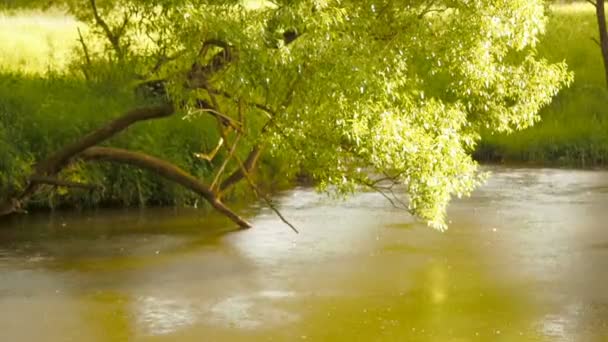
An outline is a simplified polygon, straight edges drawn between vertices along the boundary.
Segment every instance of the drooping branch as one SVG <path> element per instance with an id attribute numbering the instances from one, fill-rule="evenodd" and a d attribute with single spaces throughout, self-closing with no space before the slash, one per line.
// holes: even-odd
<path id="1" fill-rule="evenodd" d="M 164 160 L 139 152 L 134 152 L 122 149 L 105 147 L 92 147 L 80 153 L 80 158 L 87 161 L 105 161 L 117 163 L 127 164 L 151 171 L 169 180 L 173 181 L 198 194 L 210 203 L 210 205 L 243 228 L 250 228 L 250 224 L 227 207 L 220 201 L 210 188 L 205 185 L 193 176 L 182 169 Z"/>
<path id="2" fill-rule="evenodd" d="M 222 127 L 222 123 L 219 117 L 217 117 L 219 132 L 225 144 L 225 148 L 229 154 L 226 161 L 233 159 L 236 161 L 241 179 L 245 178 L 258 199 L 262 199 L 273 212 L 287 225 L 296 233 L 299 233 L 296 227 L 286 219 L 274 204 L 271 199 L 262 192 L 260 190 L 253 180 L 244 164 L 238 155 L 234 154 L 235 149 L 241 135 L 237 135 L 234 142 L 231 143 Z M 212 92 L 208 92 L 215 110 L 220 111 L 219 103 Z M 243 121 L 243 102 L 239 100 L 239 115 Z M 217 176 L 214 183 L 217 181 Z M 222 165 L 225 166 L 226 162 Z M 257 156 L 254 161 L 257 160 Z M 221 171 L 223 171 L 223 167 Z"/>
<path id="3" fill-rule="evenodd" d="M 255 146 L 248 155 L 246 159 L 243 163 L 243 168 L 238 168 L 232 173 L 224 180 L 222 182 L 219 187 L 221 192 L 224 193 L 227 191 L 239 182 L 245 177 L 245 173 L 243 170 L 250 173 L 255 167 L 260 156 L 262 151 L 261 147 Z"/>
<path id="4" fill-rule="evenodd" d="M 229 126 L 235 130 L 235 131 L 242 132 L 243 128 L 242 123 L 222 113 L 217 110 L 217 106 L 213 106 L 209 104 L 205 101 L 197 98 L 196 105 L 198 111 L 210 114 L 212 116 L 221 121 L 222 126 Z"/>
<path id="5" fill-rule="evenodd" d="M 241 171 L 243 176 L 247 181 L 256 196 L 264 201 L 269 208 L 278 216 L 280 220 L 288 226 L 297 234 L 299 234 L 298 230 L 290 221 L 286 219 L 270 198 L 260 190 L 251 177 L 249 173 L 245 168 L 243 163 L 238 156 L 235 155 L 234 157 Z"/>

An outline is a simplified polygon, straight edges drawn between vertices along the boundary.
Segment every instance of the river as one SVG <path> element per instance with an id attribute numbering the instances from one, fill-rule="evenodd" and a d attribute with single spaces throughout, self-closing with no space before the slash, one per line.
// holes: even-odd
<path id="1" fill-rule="evenodd" d="M 19 217 L 0 227 L 0 341 L 471 341 L 608 341 L 608 172 L 517 168 L 492 168 L 493 177 L 470 198 L 453 201 L 449 211 L 450 229 L 443 233 L 427 228 L 374 193 L 363 193 L 341 202 L 301 187 L 277 196 L 282 211 L 301 231 L 296 235 L 269 210 L 253 206 L 244 209 L 255 228 L 234 232 L 230 223 L 215 214 L 192 209 L 102 210 L 94 212 L 41 214 Z"/>

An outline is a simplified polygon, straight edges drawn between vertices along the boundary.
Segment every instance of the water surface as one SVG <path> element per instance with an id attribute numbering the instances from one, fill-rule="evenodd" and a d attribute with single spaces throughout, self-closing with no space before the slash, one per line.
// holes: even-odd
<path id="1" fill-rule="evenodd" d="M 254 207 L 247 209 L 255 229 L 233 232 L 231 224 L 221 217 L 198 210 L 159 209 L 39 215 L 18 218 L 0 228 L 0 341 L 11 341 L 321 341 L 608 341 L 608 199 L 608 172 L 497 168 L 489 182 L 468 199 L 455 201 L 450 208 L 450 230 L 443 234 L 423 226 L 376 194 L 366 192 L 341 203 L 307 189 L 295 189 L 278 197 L 283 213 L 296 224 L 302 233 L 296 236 L 269 211 Z"/>

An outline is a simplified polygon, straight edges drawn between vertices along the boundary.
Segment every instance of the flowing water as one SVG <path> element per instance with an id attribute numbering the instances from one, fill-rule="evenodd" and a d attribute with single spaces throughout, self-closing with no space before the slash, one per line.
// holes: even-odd
<path id="1" fill-rule="evenodd" d="M 252 207 L 244 210 L 256 228 L 234 232 L 230 223 L 215 214 L 194 210 L 99 211 L 92 213 L 60 213 L 21 217 L 0 228 L 0 341 L 423 341 L 608 341 L 608 172 L 495 168 L 493 177 L 470 198 L 455 201 L 450 208 L 450 230 L 442 233 L 426 228 L 401 210 L 392 208 L 380 195 L 365 192 L 346 201 L 336 201 L 307 189 L 295 189 L 277 197 L 283 211 L 302 231 L 296 236 L 267 209 Z"/>

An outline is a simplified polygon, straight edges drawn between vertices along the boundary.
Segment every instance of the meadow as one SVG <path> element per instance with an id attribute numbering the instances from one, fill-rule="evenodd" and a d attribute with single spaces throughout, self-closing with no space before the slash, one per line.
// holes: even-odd
<path id="1" fill-rule="evenodd" d="M 559 94 L 550 105 L 541 112 L 542 120 L 530 129 L 506 135 L 485 135 L 476 153 L 477 158 L 483 161 L 504 162 L 524 162 L 542 165 L 590 167 L 608 164 L 608 91 L 604 74 L 600 50 L 592 38 L 597 37 L 597 24 L 593 8 L 588 2 L 554 6 L 547 28 L 547 32 L 539 47 L 539 54 L 551 61 L 566 61 L 575 78 L 573 85 Z"/>
<path id="2" fill-rule="evenodd" d="M 87 81 L 72 57 L 80 48 L 77 29 L 85 30 L 75 20 L 58 12 L 45 13 L 20 11 L 0 14 L 0 44 L 3 48 L 0 58 L 0 197 L 23 188 L 25 175 L 30 173 L 34 163 L 87 132 L 139 105 L 146 105 L 147 100 L 135 95 L 132 79 L 122 77 L 122 73 L 106 73 L 101 64 L 94 79 Z M 151 173 L 123 166 L 100 165 L 74 165 L 63 177 L 69 180 L 104 185 L 103 191 L 46 191 L 32 201 L 32 207 L 93 207 L 101 204 L 105 206 L 181 205 L 198 203 L 198 196 L 173 183 L 163 180 Z M 211 163 L 194 157 L 198 153 L 210 151 L 216 146 L 219 136 L 207 127 L 215 127 L 215 122 L 210 119 L 185 120 L 181 114 L 172 117 L 138 124 L 110 140 L 109 145 L 145 152 L 170 161 L 202 179 L 211 178 Z M 221 163 L 223 157 L 221 153 L 212 163 Z M 243 193 L 238 187 L 234 194 Z"/>

